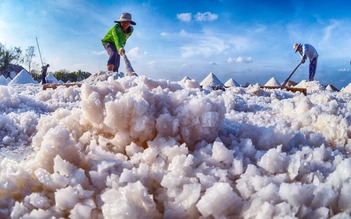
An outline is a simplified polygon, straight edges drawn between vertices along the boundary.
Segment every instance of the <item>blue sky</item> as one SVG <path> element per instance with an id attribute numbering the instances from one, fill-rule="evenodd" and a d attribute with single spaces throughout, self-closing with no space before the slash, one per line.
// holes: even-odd
<path id="1" fill-rule="evenodd" d="M 350 3 L 346 1 L 288 0 L 284 1 L 254 0 L 169 0 L 141 1 L 127 0 L 123 1 L 73 0 L 1 0 L 0 5 L 0 42 L 8 48 L 19 46 L 24 50 L 29 46 L 36 46 L 36 37 L 38 38 L 44 62 L 51 65 L 49 72 L 64 69 L 71 71 L 82 70 L 94 73 L 106 69 L 107 55 L 101 44 L 101 39 L 123 12 L 131 12 L 137 25 L 125 48 L 135 71 L 139 74 L 156 79 L 167 79 L 177 81 L 186 76 L 201 81 L 212 71 L 223 83 L 233 77 L 239 84 L 252 83 L 264 83 L 274 76 L 278 81 L 283 82 L 300 61 L 299 55 L 294 53 L 292 46 L 295 42 L 312 44 L 320 54 L 315 79 L 325 84 L 330 83 L 341 88 L 351 83 L 350 63 L 351 33 Z M 297 70 L 292 79 L 297 82 L 308 79 L 308 61 Z M 41 63 L 37 49 L 36 63 Z M 120 71 L 124 71 L 124 65 L 121 65 Z"/>

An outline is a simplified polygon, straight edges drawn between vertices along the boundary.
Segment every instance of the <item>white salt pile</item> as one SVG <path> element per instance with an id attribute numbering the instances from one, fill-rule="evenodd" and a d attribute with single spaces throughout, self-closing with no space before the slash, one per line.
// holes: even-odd
<path id="1" fill-rule="evenodd" d="M 200 82 L 200 85 L 204 87 L 207 86 L 224 86 L 224 84 L 212 73 L 210 73 L 207 77 Z"/>
<path id="2" fill-rule="evenodd" d="M 33 84 L 38 84 L 38 82 L 33 79 L 28 72 L 24 69 L 22 70 L 8 83 L 9 85 L 24 84 L 30 83 Z"/>
<path id="3" fill-rule="evenodd" d="M 349 193 L 351 186 L 351 159 L 348 154 L 351 150 L 350 136 L 351 94 L 325 91 L 307 95 L 290 93 L 283 90 L 260 90 L 259 86 L 213 91 L 196 88 L 187 88 L 184 84 L 141 77 L 130 77 L 113 80 L 113 76 L 104 81 L 92 79 L 81 87 L 59 88 L 55 90 L 41 90 L 37 87 L 27 86 L 27 92 L 18 93 L 11 87 L 0 86 L 1 126 L 1 137 L 7 136 L 6 145 L 17 146 L 13 149 L 25 151 L 30 155 L 14 159 L 3 152 L 0 167 L 0 218 L 225 218 L 348 218 L 351 211 L 351 197 Z M 308 82 L 309 86 L 319 87 L 318 82 Z"/>
<path id="4" fill-rule="evenodd" d="M 0 75 L 0 85 L 7 85 L 8 83 L 7 79 L 2 75 Z"/>
<path id="5" fill-rule="evenodd" d="M 348 85 L 341 90 L 343 92 L 351 93 L 351 83 L 348 84 Z"/>
<path id="6" fill-rule="evenodd" d="M 269 81 L 268 80 L 264 86 L 281 86 L 280 82 L 274 77 L 272 77 Z"/>
<path id="7" fill-rule="evenodd" d="M 46 77 L 46 81 L 47 83 L 58 84 L 59 82 L 56 78 L 52 73 L 49 73 Z"/>
<path id="8" fill-rule="evenodd" d="M 230 78 L 230 79 L 226 81 L 224 85 L 227 87 L 240 87 L 240 84 L 237 82 L 232 78 Z"/>

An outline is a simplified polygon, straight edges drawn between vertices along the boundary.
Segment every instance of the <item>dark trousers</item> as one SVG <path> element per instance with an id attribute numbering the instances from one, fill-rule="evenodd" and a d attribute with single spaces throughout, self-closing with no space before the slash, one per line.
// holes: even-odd
<path id="1" fill-rule="evenodd" d="M 114 69 L 112 70 L 117 73 L 120 65 L 120 55 L 118 53 L 116 48 L 114 44 L 110 43 L 106 43 L 104 46 L 109 56 L 109 58 L 107 64 L 108 65 L 112 64 L 114 65 Z"/>
<path id="2" fill-rule="evenodd" d="M 315 57 L 314 59 L 310 61 L 309 70 L 309 81 L 313 81 L 314 79 L 314 78 L 316 71 L 318 57 Z"/>
<path id="3" fill-rule="evenodd" d="M 42 84 L 46 84 L 46 73 L 42 72 Z"/>

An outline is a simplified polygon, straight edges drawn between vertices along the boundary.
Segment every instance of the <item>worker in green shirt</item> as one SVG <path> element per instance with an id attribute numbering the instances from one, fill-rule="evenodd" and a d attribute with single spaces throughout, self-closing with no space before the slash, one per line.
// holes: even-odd
<path id="1" fill-rule="evenodd" d="M 108 54 L 109 58 L 107 64 L 107 71 L 119 72 L 118 71 L 120 64 L 120 56 L 125 53 L 124 45 L 125 46 L 127 40 L 131 35 L 135 29 L 130 25 L 137 25 L 132 19 L 132 15 L 129 13 L 122 13 L 119 20 L 115 21 L 116 24 L 110 29 L 102 40 L 102 43 Z"/>

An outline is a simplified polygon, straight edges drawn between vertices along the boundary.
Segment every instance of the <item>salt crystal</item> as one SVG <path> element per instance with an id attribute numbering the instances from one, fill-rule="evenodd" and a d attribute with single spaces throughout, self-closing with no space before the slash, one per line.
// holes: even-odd
<path id="1" fill-rule="evenodd" d="M 20 202 L 16 202 L 11 212 L 11 218 L 19 218 L 24 215 L 30 212 L 30 211 L 24 204 Z"/>
<path id="2" fill-rule="evenodd" d="M 347 211 L 351 212 L 351 199 L 350 195 L 351 187 L 351 183 L 349 182 L 344 182 L 340 191 L 340 196 L 338 202 L 338 208 L 343 210 L 344 211 L 348 210 Z"/>
<path id="3" fill-rule="evenodd" d="M 258 163 L 258 165 L 267 171 L 274 174 L 275 173 L 281 173 L 286 167 L 286 161 L 285 163 L 286 158 L 286 154 L 281 152 L 281 146 L 277 148 L 273 148 L 267 151 L 267 152 L 261 159 Z"/>
<path id="4" fill-rule="evenodd" d="M 241 159 L 234 158 L 233 161 L 233 163 L 229 170 L 229 173 L 233 175 L 233 176 L 237 176 L 243 173 L 244 169 L 243 162 Z"/>
<path id="5" fill-rule="evenodd" d="M 242 201 L 240 197 L 232 190 L 231 186 L 227 183 L 223 183 L 217 182 L 211 188 L 207 189 L 204 195 L 200 199 L 196 205 L 200 213 L 205 217 L 213 216 L 215 218 L 227 216 L 232 216 L 235 214 L 239 213 L 242 205 Z"/>
<path id="6" fill-rule="evenodd" d="M 138 181 L 138 182 L 128 184 L 124 187 L 119 188 L 118 190 L 114 189 L 110 189 L 105 191 L 101 196 L 103 203 L 101 207 L 104 217 L 111 218 L 127 217 L 130 218 L 151 218 L 160 217 L 155 204 L 151 196 L 147 192 L 144 186 Z"/>
<path id="7" fill-rule="evenodd" d="M 212 158 L 216 161 L 218 162 L 222 162 L 225 164 L 230 164 L 234 161 L 233 152 L 229 150 L 228 149 L 218 138 L 213 144 L 212 154 Z"/>
<path id="8" fill-rule="evenodd" d="M 338 194 L 331 186 L 331 185 L 326 184 L 322 184 L 315 189 L 314 194 L 314 198 L 312 202 L 312 206 L 314 210 L 315 209 L 322 207 L 326 207 L 330 205 L 335 199 L 338 195 Z M 338 202 L 342 202 L 342 198 L 340 198 Z M 342 197 L 344 193 L 340 193 L 340 194 Z M 341 203 L 338 205 L 340 206 Z"/>
<path id="9" fill-rule="evenodd" d="M 54 172 L 56 172 L 63 176 L 68 176 L 72 174 L 72 172 L 76 170 L 77 168 L 75 166 L 64 160 L 58 155 L 54 158 Z"/>
<path id="10" fill-rule="evenodd" d="M 91 218 L 91 215 L 92 207 L 84 205 L 80 203 L 77 203 L 71 211 L 70 214 L 70 218 Z"/>
<path id="11" fill-rule="evenodd" d="M 49 198 L 43 193 L 33 193 L 28 196 L 25 197 L 25 202 L 27 202 L 34 206 L 36 208 L 38 208 L 47 209 L 51 207 L 51 204 Z"/>
<path id="12" fill-rule="evenodd" d="M 61 189 L 57 190 L 55 193 L 55 199 L 56 207 L 59 209 L 63 210 L 67 209 L 71 209 L 77 204 L 78 200 L 78 194 L 74 189 L 73 187 L 69 186 L 68 187 Z M 68 197 L 70 198 L 67 198 Z"/>
<path id="13" fill-rule="evenodd" d="M 306 207 L 310 205 L 314 197 L 313 193 L 315 188 L 316 187 L 310 184 L 302 185 L 302 184 L 298 182 L 299 183 L 289 183 L 291 184 L 286 183 L 282 183 L 280 186 L 279 190 L 279 194 L 282 199 L 287 201 L 293 206 L 298 207 L 302 205 L 302 204 L 306 204 Z"/>
<path id="14" fill-rule="evenodd" d="M 50 218 L 54 216 L 55 214 L 56 213 L 49 209 L 48 210 L 38 209 L 34 209 L 28 214 L 23 215 L 23 218 Z"/>

